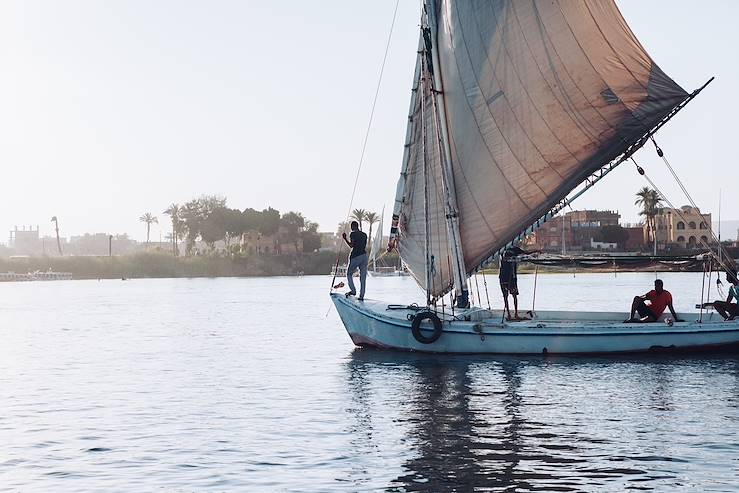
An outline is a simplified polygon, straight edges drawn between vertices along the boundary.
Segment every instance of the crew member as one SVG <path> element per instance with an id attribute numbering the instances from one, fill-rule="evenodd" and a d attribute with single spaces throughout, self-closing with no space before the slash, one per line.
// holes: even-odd
<path id="1" fill-rule="evenodd" d="M 347 244 L 351 249 L 347 271 L 347 278 L 350 291 L 346 293 L 347 297 L 356 295 L 356 291 L 353 279 L 354 272 L 359 268 L 360 274 L 360 292 L 358 300 L 362 301 L 364 300 L 368 263 L 368 256 L 366 251 L 367 239 L 367 235 L 359 229 L 359 225 L 357 221 L 352 221 L 350 225 L 351 231 L 348 240 L 346 233 L 342 233 L 342 237 Z"/>
<path id="2" fill-rule="evenodd" d="M 654 283 L 654 289 L 642 296 L 638 296 L 634 297 L 631 308 L 630 317 L 623 323 L 648 322 L 652 322 L 657 321 L 664 311 L 667 306 L 673 317 L 675 322 L 683 322 L 677 316 L 673 307 L 671 293 L 663 288 L 663 280 L 657 279 Z M 639 312 L 639 318 L 635 318 L 635 312 Z"/>
<path id="3" fill-rule="evenodd" d="M 500 259 L 500 263 L 499 280 L 502 293 L 504 300 L 504 306 L 508 320 L 521 320 L 518 314 L 518 304 L 517 297 L 519 293 L 517 283 L 517 255 L 531 253 L 525 251 L 518 247 L 509 247 L 503 254 Z M 514 306 L 514 316 L 511 317 L 508 298 L 508 294 L 512 295 Z"/>

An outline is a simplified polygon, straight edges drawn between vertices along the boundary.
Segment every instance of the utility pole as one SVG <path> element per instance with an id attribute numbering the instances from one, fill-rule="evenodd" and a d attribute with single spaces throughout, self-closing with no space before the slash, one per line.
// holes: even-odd
<path id="1" fill-rule="evenodd" d="M 112 257 L 112 245 L 113 235 L 109 235 L 109 257 Z"/>
<path id="2" fill-rule="evenodd" d="M 60 256 L 63 256 L 62 250 L 59 233 L 58 221 L 57 216 L 53 216 L 50 221 L 55 223 L 55 228 L 56 238 L 58 250 Z"/>

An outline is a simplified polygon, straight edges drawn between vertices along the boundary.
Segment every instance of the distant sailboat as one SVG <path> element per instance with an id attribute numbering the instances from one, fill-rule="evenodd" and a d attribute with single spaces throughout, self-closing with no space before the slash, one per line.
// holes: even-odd
<path id="1" fill-rule="evenodd" d="M 384 213 L 384 206 L 383 209 L 375 236 L 372 242 L 371 247 L 369 263 L 369 272 L 372 277 L 390 277 L 407 276 L 408 273 L 400 267 L 393 265 L 378 265 L 383 256 L 380 252 L 383 252 Z"/>
<path id="2" fill-rule="evenodd" d="M 495 353 L 585 353 L 645 351 L 662 347 L 695 348 L 739 343 L 739 323 L 717 320 L 716 314 L 678 314 L 686 322 L 622 324 L 624 313 L 537 312 L 530 322 L 504 322 L 502 312 L 469 306 L 468 278 L 541 225 L 642 147 L 650 137 L 703 89 L 688 94 L 652 61 L 628 26 L 612 0 L 464 0 L 425 0 L 403 158 L 389 239 L 426 295 L 425 308 L 331 295 L 347 331 L 356 345 L 436 352 Z"/>

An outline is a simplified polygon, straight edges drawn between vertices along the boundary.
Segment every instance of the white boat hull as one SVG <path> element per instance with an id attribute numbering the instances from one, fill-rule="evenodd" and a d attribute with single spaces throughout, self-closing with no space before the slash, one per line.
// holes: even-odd
<path id="1" fill-rule="evenodd" d="M 739 346 L 739 321 L 725 321 L 714 312 L 704 313 L 700 322 L 698 313 L 677 314 L 685 321 L 669 325 L 665 322 L 624 324 L 627 313 L 591 312 L 538 312 L 532 320 L 510 322 L 502 320 L 502 312 L 476 309 L 454 312 L 457 319 L 453 320 L 449 311 L 438 316 L 443 320 L 441 337 L 429 344 L 420 343 L 412 334 L 410 316 L 415 315 L 416 310 L 398 307 L 391 309 L 387 303 L 371 300 L 359 301 L 353 297 L 346 298 L 343 294 L 331 294 L 332 299 L 351 339 L 356 345 L 388 349 L 442 353 L 539 354 L 577 354 L 642 352 L 660 350 L 700 350 Z M 429 335 L 433 332 L 433 325 L 427 321 L 420 325 L 422 334 Z"/>

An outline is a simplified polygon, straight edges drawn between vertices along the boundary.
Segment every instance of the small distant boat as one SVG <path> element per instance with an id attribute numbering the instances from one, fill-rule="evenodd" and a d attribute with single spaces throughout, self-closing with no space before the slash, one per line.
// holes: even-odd
<path id="1" fill-rule="evenodd" d="M 32 280 L 37 281 L 47 281 L 68 280 L 72 280 L 72 272 L 57 272 L 50 270 L 46 271 L 36 271 L 31 274 Z"/>
<path id="2" fill-rule="evenodd" d="M 383 265 L 378 265 L 382 260 L 384 253 L 378 257 L 378 252 L 385 252 L 383 245 L 384 215 L 384 206 L 382 212 L 377 230 L 371 246 L 369 263 L 369 274 L 373 277 L 392 277 L 409 276 L 408 272 L 402 266 L 402 261 L 400 262 L 402 267 Z"/>
<path id="3" fill-rule="evenodd" d="M 408 273 L 393 266 L 383 266 L 381 267 L 376 267 L 369 271 L 370 275 L 374 277 L 395 277 L 408 276 Z"/>
<path id="4" fill-rule="evenodd" d="M 0 282 L 17 282 L 40 281 L 47 281 L 70 280 L 72 279 L 72 273 L 68 272 L 57 272 L 50 270 L 46 271 L 37 271 L 26 273 L 25 274 L 12 272 L 0 273 Z"/>

